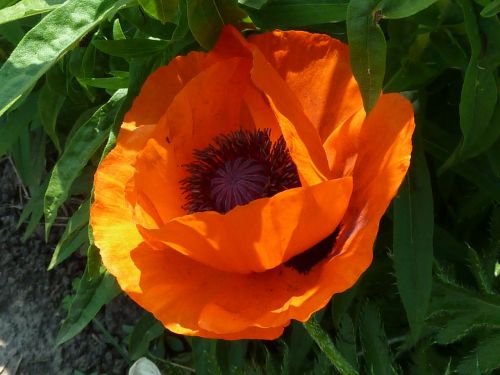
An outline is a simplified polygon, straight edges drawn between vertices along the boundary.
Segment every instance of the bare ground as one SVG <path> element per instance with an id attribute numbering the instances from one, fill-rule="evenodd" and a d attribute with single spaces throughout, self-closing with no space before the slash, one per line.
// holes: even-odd
<path id="1" fill-rule="evenodd" d="M 57 375 L 74 374 L 76 369 L 85 373 L 125 374 L 128 366 L 126 362 L 95 327 L 91 326 L 74 339 L 60 347 L 54 347 L 54 341 L 61 322 L 67 313 L 62 306 L 63 299 L 72 292 L 72 279 L 81 274 L 84 268 L 85 259 L 77 254 L 51 271 L 46 271 L 59 233 L 55 233 L 47 245 L 42 238 L 40 230 L 23 244 L 20 239 L 23 228 L 17 231 L 16 226 L 20 214 L 23 201 L 18 180 L 8 159 L 3 159 L 0 163 L 0 375 Z M 139 314 L 139 308 L 126 297 L 121 296 L 107 306 L 99 315 L 99 319 L 110 333 L 120 341 L 125 337 L 123 324 L 133 325 Z"/>

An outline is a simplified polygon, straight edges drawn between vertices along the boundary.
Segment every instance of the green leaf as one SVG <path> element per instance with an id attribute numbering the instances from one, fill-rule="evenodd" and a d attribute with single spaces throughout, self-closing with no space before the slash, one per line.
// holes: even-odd
<path id="1" fill-rule="evenodd" d="M 490 278 L 488 277 L 484 268 L 483 262 L 476 251 L 470 246 L 467 246 L 468 252 L 468 259 L 470 267 L 475 279 L 478 286 L 482 293 L 489 294 L 494 294 L 491 283 Z"/>
<path id="2" fill-rule="evenodd" d="M 269 0 L 238 0 L 239 3 L 246 6 L 256 9 L 259 9 L 263 7 L 268 1 Z"/>
<path id="3" fill-rule="evenodd" d="M 141 317 L 135 326 L 130 337 L 129 348 L 128 352 L 131 360 L 136 360 L 145 355 L 148 351 L 149 346 L 152 341 L 162 335 L 165 330 L 162 324 L 150 314 L 148 313 Z"/>
<path id="4" fill-rule="evenodd" d="M 483 17 L 492 17 L 496 15 L 496 14 L 500 12 L 500 0 L 494 0 L 484 7 L 480 14 Z"/>
<path id="5" fill-rule="evenodd" d="M 420 335 L 427 312 L 432 288 L 433 242 L 434 221 L 433 198 L 429 173 L 418 133 L 415 138 L 413 155 L 409 173 L 406 177 L 394 202 L 394 224 L 393 257 L 398 289 L 400 293 L 410 326 L 413 340 L 417 341 Z"/>
<path id="6" fill-rule="evenodd" d="M 379 14 L 375 11 L 380 0 L 351 0 L 347 10 L 347 32 L 350 50 L 350 57 L 353 73 L 360 87 L 361 92 L 365 109 L 368 113 L 374 107 L 380 95 L 385 74 L 386 56 L 386 43 L 384 35 L 378 23 Z"/>
<path id="7" fill-rule="evenodd" d="M 152 17 L 159 20 L 163 23 L 169 22 L 173 20 L 177 12 L 179 0 L 139 0 L 139 3 L 144 10 Z"/>
<path id="8" fill-rule="evenodd" d="M 106 89 L 111 90 L 116 90 L 128 87 L 129 79 L 128 77 L 111 77 L 107 78 L 82 78 L 78 79 L 79 82 L 88 86 L 93 87 Z"/>
<path id="9" fill-rule="evenodd" d="M 163 40 L 141 39 L 125 39 L 121 40 L 93 40 L 92 42 L 95 47 L 106 54 L 113 56 L 122 57 L 128 59 L 132 58 L 145 57 L 161 53 L 166 49 L 169 44 L 169 41 Z"/>
<path id="10" fill-rule="evenodd" d="M 277 28 L 290 29 L 296 27 L 301 27 L 316 24 L 345 21 L 347 16 L 347 3 L 334 4 L 330 4 L 319 1 L 309 1 L 306 3 L 289 3 L 285 1 L 276 2 L 270 3 L 259 10 L 255 10 L 249 9 L 248 12 L 252 18 L 256 25 L 267 28 Z"/>
<path id="11" fill-rule="evenodd" d="M 222 372 L 218 363 L 217 362 L 217 357 L 216 353 L 217 341 L 213 340 L 198 338 L 193 337 L 191 342 L 194 360 L 194 365 L 197 375 L 221 375 Z"/>
<path id="12" fill-rule="evenodd" d="M 496 329 L 500 328 L 500 297 L 496 295 L 482 295 L 474 291 L 471 291 L 444 281 L 435 281 L 433 287 L 433 296 L 431 308 L 433 318 L 437 321 L 438 328 L 435 338 L 437 343 L 442 344 L 449 344 L 457 341 L 468 334 L 474 329 L 478 327 L 487 327 Z"/>
<path id="13" fill-rule="evenodd" d="M 377 375 L 394 375 L 397 373 L 391 365 L 392 361 L 386 336 L 380 317 L 379 311 L 375 304 L 371 303 L 367 303 L 362 312 L 360 331 L 361 340 L 364 356 L 366 369 L 366 373 Z"/>
<path id="14" fill-rule="evenodd" d="M 45 227 L 47 236 L 56 217 L 59 208 L 67 198 L 73 181 L 78 177 L 82 170 L 97 150 L 104 142 L 108 135 L 110 127 L 114 124 L 116 115 L 122 101 L 126 95 L 127 90 L 118 90 L 109 100 L 108 102 L 99 108 L 89 120 L 76 131 L 71 139 L 69 139 L 63 153 L 57 162 L 52 171 L 48 188 L 45 197 L 44 211 L 45 213 Z"/>
<path id="15" fill-rule="evenodd" d="M 378 8 L 382 11 L 382 16 L 385 18 L 394 19 L 405 18 L 413 15 L 427 8 L 439 0 L 382 0 Z"/>
<path id="16" fill-rule="evenodd" d="M 5 23 L 10 22 L 34 15 L 46 13 L 56 8 L 66 0 L 22 0 L 9 7 L 4 8 L 0 10 L 0 25 Z"/>
<path id="17" fill-rule="evenodd" d="M 359 368 L 357 352 L 356 337 L 355 329 L 351 318 L 347 314 L 343 314 L 339 322 L 339 326 L 336 334 L 336 338 L 335 343 L 337 347 L 340 352 L 349 363 L 357 370 Z"/>
<path id="18" fill-rule="evenodd" d="M 6 116 L 1 118 L 0 123 L 0 157 L 6 154 L 10 148 L 19 138 L 22 132 L 25 132 L 31 122 L 36 114 L 32 109 L 35 107 L 38 99 L 38 94 L 32 94 L 26 98 L 25 102 L 14 111 L 13 111 Z"/>
<path id="19" fill-rule="evenodd" d="M 118 295 L 121 291 L 114 277 L 104 271 L 100 270 L 98 250 L 94 246 L 90 246 L 87 262 L 87 266 L 80 282 L 76 294 L 72 300 L 68 315 L 64 321 L 59 331 L 55 341 L 57 346 L 66 342 L 82 331 L 92 320 L 103 306 L 108 303 Z"/>
<path id="20" fill-rule="evenodd" d="M 470 356 L 462 361 L 457 368 L 457 372 L 464 374 L 472 374 L 478 366 L 479 370 L 479 373 L 483 374 L 488 373 L 500 367 L 500 356 L 498 350 L 500 347 L 500 334 L 496 333 L 488 337 L 482 337 L 476 349 L 472 352 Z"/>
<path id="21" fill-rule="evenodd" d="M 47 83 L 41 89 L 38 102 L 38 109 L 41 123 L 45 131 L 59 152 L 61 152 L 61 147 L 57 133 L 56 126 L 58 115 L 64 103 L 65 98 L 52 91 Z"/>
<path id="22" fill-rule="evenodd" d="M 86 244 L 88 245 L 88 225 L 90 210 L 90 199 L 85 200 L 67 222 L 65 229 L 55 249 L 48 267 L 49 271 L 69 257 L 72 253 Z"/>
<path id="23" fill-rule="evenodd" d="M 481 31 L 478 24 L 474 7 L 469 0 L 458 0 L 464 12 L 465 25 L 471 47 L 471 58 L 465 74 L 461 95 L 460 108 L 460 126 L 464 137 L 460 152 L 461 158 L 469 158 L 478 155 L 490 147 L 500 135 L 500 128 L 491 120 L 497 108 L 498 90 L 494 68 L 489 66 L 486 60 L 480 56 L 484 53 L 481 38 Z"/>
<path id="24" fill-rule="evenodd" d="M 216 4 L 215 0 L 187 0 L 187 14 L 189 27 L 194 37 L 202 47 L 208 50 L 212 48 L 216 41 L 224 24 L 224 21 L 220 12 Z"/>
<path id="25" fill-rule="evenodd" d="M 0 69 L 0 82 L 2 82 L 2 90 L 0 94 L 0 116 L 4 113 L 23 95 L 28 92 L 40 77 L 68 50 L 80 39 L 103 20 L 111 15 L 130 0 L 125 1 L 105 0 L 69 0 L 50 13 L 39 23 L 28 32 Z"/>
<path id="26" fill-rule="evenodd" d="M 304 323 L 304 326 L 310 335 L 322 351 L 328 358 L 337 370 L 343 375 L 354 375 L 358 373 L 351 365 L 342 355 L 339 351 L 334 345 L 332 341 L 328 335 L 321 327 L 313 315 L 308 322 Z"/>

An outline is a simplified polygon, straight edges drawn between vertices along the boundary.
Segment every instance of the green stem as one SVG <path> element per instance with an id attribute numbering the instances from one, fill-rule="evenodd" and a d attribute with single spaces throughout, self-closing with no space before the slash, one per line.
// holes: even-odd
<path id="1" fill-rule="evenodd" d="M 320 325 L 317 321 L 313 315 L 309 320 L 310 321 L 304 323 L 304 327 L 323 352 L 338 371 L 343 375 L 360 375 L 342 355 L 337 349 L 334 345 L 327 333 L 322 329 Z"/>

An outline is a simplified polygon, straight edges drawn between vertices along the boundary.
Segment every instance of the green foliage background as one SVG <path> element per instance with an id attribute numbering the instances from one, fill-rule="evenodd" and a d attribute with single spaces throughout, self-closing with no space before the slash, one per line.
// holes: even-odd
<path id="1" fill-rule="evenodd" d="M 361 87 L 366 110 L 372 109 L 380 92 L 401 92 L 413 101 L 417 124 L 411 170 L 381 224 L 373 265 L 352 289 L 333 298 L 332 302 L 305 325 L 294 323 L 277 342 L 249 341 L 228 342 L 180 337 L 167 332 L 149 313 L 139 320 L 125 343 L 109 339 L 129 362 L 146 355 L 168 373 L 229 374 L 489 374 L 500 368 L 500 106 L 499 102 L 500 28 L 500 0 L 211 0 L 0 0 L 0 155 L 11 158 L 31 198 L 24 210 L 19 224 L 26 223 L 24 239 L 30 236 L 43 218 L 47 236 L 61 209 L 75 207 L 49 266 L 50 270 L 78 251 L 87 251 L 87 266 L 70 301 L 67 318 L 62 325 L 57 340 L 60 345 L 77 335 L 106 303 L 121 293 L 115 281 L 103 268 L 88 229 L 89 204 L 93 173 L 102 157 L 113 145 L 121 120 L 148 74 L 174 57 L 195 49 L 210 49 L 223 25 L 231 22 L 244 29 L 299 29 L 329 34 L 350 44 L 353 71 Z"/>

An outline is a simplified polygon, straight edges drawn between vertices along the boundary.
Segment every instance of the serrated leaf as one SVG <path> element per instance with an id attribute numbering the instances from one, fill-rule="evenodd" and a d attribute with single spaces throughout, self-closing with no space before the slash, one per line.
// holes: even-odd
<path id="1" fill-rule="evenodd" d="M 44 206 L 46 237 L 57 215 L 58 210 L 67 198 L 73 181 L 76 179 L 90 159 L 104 142 L 108 136 L 109 130 L 114 123 L 116 114 L 124 97 L 126 96 L 127 90 L 118 90 L 109 100 L 109 101 L 98 109 L 90 119 L 75 132 L 72 138 L 68 141 L 63 153 L 52 170 L 48 188 L 45 194 L 45 201 Z"/>
<path id="2" fill-rule="evenodd" d="M 359 370 L 359 366 L 358 361 L 357 354 L 356 335 L 354 326 L 351 318 L 345 313 L 340 320 L 338 329 L 336 333 L 336 338 L 335 343 L 337 347 L 340 352 L 353 367 L 354 369 Z"/>
<path id="3" fill-rule="evenodd" d="M 496 295 L 483 295 L 452 284 L 449 282 L 435 281 L 433 289 L 432 309 L 434 318 L 441 317 L 440 321 L 440 328 L 436 335 L 436 342 L 443 344 L 448 344 L 456 341 L 468 334 L 475 328 L 480 327 L 500 328 L 500 297 Z"/>
<path id="4" fill-rule="evenodd" d="M 165 330 L 162 324 L 151 315 L 148 313 L 143 315 L 134 327 L 130 337 L 129 348 L 129 355 L 132 360 L 136 360 L 147 353 L 150 343 L 155 339 L 161 336 Z"/>
<path id="5" fill-rule="evenodd" d="M 366 373 L 380 375 L 388 374 L 389 375 L 395 375 L 396 373 L 392 365 L 392 359 L 389 351 L 389 347 L 378 309 L 376 305 L 372 303 L 367 303 L 364 308 L 362 313 L 360 329 L 360 334 L 366 369 Z"/>
<path id="6" fill-rule="evenodd" d="M 368 113 L 374 107 L 381 93 L 385 74 L 386 56 L 386 44 L 385 37 L 378 23 L 379 14 L 376 11 L 379 0 L 350 0 L 347 12 L 347 33 L 350 50 L 350 60 L 353 73 L 359 85 L 362 96 L 365 109 Z"/>
<path id="7" fill-rule="evenodd" d="M 48 267 L 49 271 L 69 257 L 72 253 L 86 244 L 88 245 L 88 226 L 90 206 L 90 200 L 88 199 L 83 202 L 67 222 L 65 229 L 55 249 Z"/>
<path id="8" fill-rule="evenodd" d="M 332 341 L 328 335 L 321 327 L 313 315 L 308 322 L 304 323 L 304 326 L 309 334 L 313 339 L 322 351 L 328 358 L 341 375 L 354 375 L 359 374 L 351 365 L 342 355 L 334 345 Z"/>
<path id="9" fill-rule="evenodd" d="M 482 337 L 480 340 L 478 345 L 472 353 L 467 358 L 462 361 L 457 368 L 457 372 L 464 374 L 471 374 L 478 368 L 477 372 L 482 374 L 490 372 L 500 367 L 500 354 L 499 350 L 500 346 L 500 334 L 496 333 L 488 337 Z"/>
<path id="10" fill-rule="evenodd" d="M 486 274 L 483 263 L 476 251 L 470 246 L 468 246 L 468 259 L 471 270 L 474 277 L 479 288 L 483 293 L 488 294 L 494 294 L 491 283 L 489 278 Z"/>
<path id="11" fill-rule="evenodd" d="M 0 25 L 6 23 L 18 20 L 27 17 L 35 15 L 49 12 L 61 5 L 66 0 L 21 0 L 13 5 L 0 9 Z"/>
<path id="12" fill-rule="evenodd" d="M 139 0 L 139 3 L 148 14 L 154 18 L 157 19 L 163 23 L 165 23 L 173 20 L 177 12 L 179 0 Z"/>
<path id="13" fill-rule="evenodd" d="M 99 260 L 98 251 L 94 246 L 90 246 L 87 261 L 87 266 L 80 282 L 75 296 L 73 297 L 67 318 L 64 321 L 58 333 L 55 341 L 57 346 L 66 342 L 82 331 L 92 320 L 102 307 L 118 295 L 121 291 L 114 277 L 104 271 L 99 271 Z"/>
<path id="14" fill-rule="evenodd" d="M 0 82 L 2 82 L 2 90 L 0 94 L 0 116 L 4 113 L 24 94 L 29 91 L 39 78 L 75 43 L 104 19 L 114 13 L 122 6 L 133 0 L 67 0 L 64 4 L 53 11 L 28 32 L 0 69 Z"/>
<path id="15" fill-rule="evenodd" d="M 417 133 L 415 137 L 414 147 L 410 169 L 401 187 L 397 197 L 394 201 L 394 224 L 393 255 L 397 284 L 410 325 L 413 341 L 417 341 L 420 335 L 427 312 L 432 288 L 433 242 L 434 221 L 433 198 L 429 173 L 420 139 Z"/>

